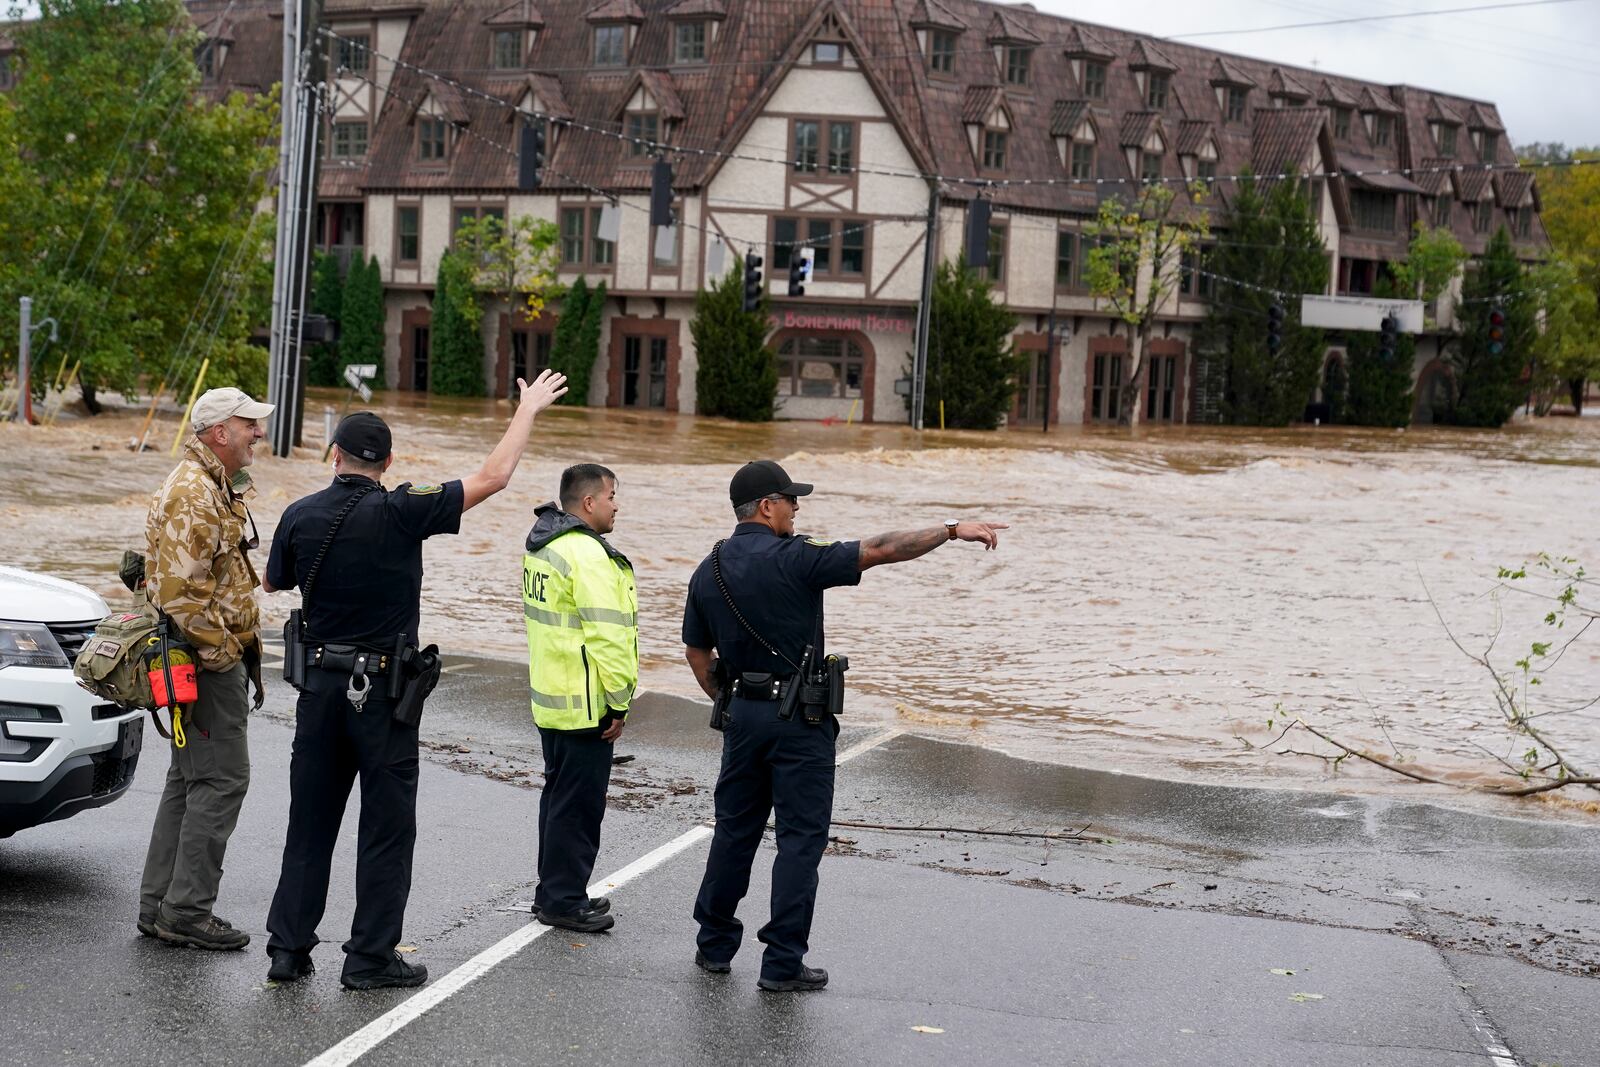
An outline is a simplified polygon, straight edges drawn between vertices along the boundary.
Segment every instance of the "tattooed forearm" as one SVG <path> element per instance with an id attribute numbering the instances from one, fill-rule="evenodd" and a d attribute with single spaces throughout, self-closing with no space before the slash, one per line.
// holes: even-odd
<path id="1" fill-rule="evenodd" d="M 859 569 L 863 572 L 875 566 L 912 560 L 928 553 L 949 539 L 948 530 L 943 525 L 920 530 L 885 533 L 861 541 Z"/>

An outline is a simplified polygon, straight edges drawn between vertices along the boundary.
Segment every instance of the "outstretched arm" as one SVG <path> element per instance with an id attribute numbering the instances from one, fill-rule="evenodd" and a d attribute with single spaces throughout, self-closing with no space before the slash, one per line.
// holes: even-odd
<path id="1" fill-rule="evenodd" d="M 963 522 L 956 525 L 954 539 L 945 525 L 918 530 L 887 533 L 864 539 L 860 544 L 859 570 L 863 572 L 876 566 L 907 561 L 923 556 L 949 540 L 957 540 L 983 543 L 988 551 L 998 547 L 998 531 L 1008 529 L 1008 524 L 984 522 Z"/>
<path id="2" fill-rule="evenodd" d="M 520 403 L 508 429 L 477 472 L 463 479 L 463 510 L 469 509 L 506 487 L 526 448 L 533 423 L 537 414 L 567 392 L 565 375 L 545 369 L 531 385 L 518 378 Z"/>

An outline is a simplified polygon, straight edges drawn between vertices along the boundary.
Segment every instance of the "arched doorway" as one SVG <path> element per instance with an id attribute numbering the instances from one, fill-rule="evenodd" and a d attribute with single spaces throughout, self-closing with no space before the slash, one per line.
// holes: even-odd
<path id="1" fill-rule="evenodd" d="M 1349 375 L 1344 351 L 1335 349 L 1326 354 L 1320 376 L 1309 400 L 1303 416 L 1303 422 L 1338 423 L 1343 419 L 1347 403 L 1349 387 Z"/>
<path id="2" fill-rule="evenodd" d="M 777 398 L 779 417 L 795 419 L 847 419 L 853 411 L 857 421 L 872 421 L 876 354 L 865 334 L 858 331 L 839 331 L 787 329 L 775 333 L 770 343 L 777 354 L 778 368 Z"/>
<path id="3" fill-rule="evenodd" d="M 1414 405 L 1412 421 L 1414 425 L 1429 425 L 1447 421 L 1446 415 L 1454 406 L 1454 392 L 1453 371 L 1438 358 L 1427 363 L 1419 376 L 1414 393 Z"/>

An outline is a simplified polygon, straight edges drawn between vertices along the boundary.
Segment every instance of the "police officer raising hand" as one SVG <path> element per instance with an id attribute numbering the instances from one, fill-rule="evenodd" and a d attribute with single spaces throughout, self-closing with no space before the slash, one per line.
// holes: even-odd
<path id="1" fill-rule="evenodd" d="M 952 540 L 980 543 L 992 550 L 1005 523 L 948 521 L 938 526 L 841 542 L 795 535 L 799 498 L 812 493 L 812 485 L 794 482 L 776 461 L 746 463 L 733 477 L 729 494 L 738 524 L 697 569 L 690 581 L 682 629 L 686 658 L 700 685 L 716 702 L 713 725 L 723 730 L 723 754 L 715 794 L 716 823 L 707 866 L 693 913 L 700 926 L 695 961 L 704 971 L 726 973 L 744 938 L 735 910 L 748 889 L 750 870 L 770 812 L 775 816 L 777 855 L 773 865 L 770 921 L 757 933 L 765 948 L 757 986 L 766 991 L 821 990 L 829 980 L 826 971 L 804 965 L 822 855 L 827 843 L 833 797 L 836 740 L 847 659 L 824 652 L 822 595 L 826 589 L 859 584 L 861 573 L 876 566 L 915 559 Z"/>

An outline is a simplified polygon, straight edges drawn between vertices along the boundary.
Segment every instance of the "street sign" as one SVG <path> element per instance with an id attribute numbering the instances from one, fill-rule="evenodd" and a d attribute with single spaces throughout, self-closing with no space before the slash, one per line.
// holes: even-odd
<path id="1" fill-rule="evenodd" d="M 1424 331 L 1424 305 L 1420 301 L 1359 296 L 1322 296 L 1306 295 L 1301 298 L 1301 325 L 1338 330 L 1356 330 L 1378 332 L 1385 317 L 1392 316 L 1396 318 L 1402 331 L 1418 335 Z"/>
<path id="2" fill-rule="evenodd" d="M 370 399 L 370 389 L 366 389 L 363 384 L 364 379 L 370 379 L 376 376 L 377 369 L 375 364 L 350 364 L 344 370 L 344 378 L 351 387 L 363 392 L 363 399 Z"/>
<path id="3" fill-rule="evenodd" d="M 359 382 L 355 387 L 357 393 L 361 398 L 364 403 L 370 402 L 373 394 L 371 388 L 363 382 Z"/>

